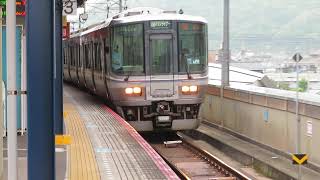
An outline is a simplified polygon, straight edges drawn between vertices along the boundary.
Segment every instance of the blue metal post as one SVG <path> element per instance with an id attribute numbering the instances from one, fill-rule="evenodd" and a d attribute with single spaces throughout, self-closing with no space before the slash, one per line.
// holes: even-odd
<path id="1" fill-rule="evenodd" d="M 54 20 L 55 28 L 55 51 L 54 80 L 54 110 L 55 134 L 63 134 L 63 94 L 62 73 L 62 22 L 62 1 L 60 0 L 55 0 L 55 22 Z"/>
<path id="2" fill-rule="evenodd" d="M 27 40 L 27 75 L 28 109 L 28 180 L 55 180 L 55 152 L 54 139 L 53 102 L 53 52 L 54 48 L 53 37 L 53 4 L 52 0 L 28 0 L 27 7 L 27 20 L 26 24 Z"/>

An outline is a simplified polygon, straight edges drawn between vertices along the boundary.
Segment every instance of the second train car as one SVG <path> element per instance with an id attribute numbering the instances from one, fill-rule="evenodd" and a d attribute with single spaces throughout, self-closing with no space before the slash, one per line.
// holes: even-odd
<path id="1" fill-rule="evenodd" d="M 198 115 L 208 81 L 208 68 L 207 64 L 208 55 L 207 22 L 204 18 L 177 13 L 154 8 L 135 8 L 121 13 L 99 24 L 83 29 L 72 34 L 69 38 L 64 40 L 64 80 L 85 88 L 93 93 L 110 101 L 114 104 L 118 113 L 124 118 L 138 131 L 174 130 L 182 130 L 198 128 L 200 122 Z"/>

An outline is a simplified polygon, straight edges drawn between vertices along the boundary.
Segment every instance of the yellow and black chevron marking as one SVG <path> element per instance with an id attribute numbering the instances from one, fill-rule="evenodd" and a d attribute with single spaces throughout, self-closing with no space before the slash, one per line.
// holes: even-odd
<path id="1" fill-rule="evenodd" d="M 307 154 L 292 154 L 292 156 L 293 164 L 297 164 L 301 165 L 303 164 L 307 164 L 308 157 Z"/>

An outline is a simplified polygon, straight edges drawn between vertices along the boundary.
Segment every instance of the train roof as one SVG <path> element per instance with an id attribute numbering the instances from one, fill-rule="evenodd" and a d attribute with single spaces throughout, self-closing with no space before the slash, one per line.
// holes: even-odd
<path id="1" fill-rule="evenodd" d="M 194 16 L 190 15 L 180 14 L 174 11 L 168 11 L 161 9 L 149 7 L 138 7 L 140 8 L 135 8 L 127 10 L 112 17 L 105 20 L 105 21 L 89 26 L 88 27 L 77 31 L 71 34 L 71 38 L 87 34 L 91 32 L 95 31 L 108 26 L 111 24 L 122 24 L 129 23 L 146 21 L 163 20 L 189 21 L 198 22 L 204 23 L 207 24 L 207 20 L 205 18 L 198 16 Z"/>
<path id="2" fill-rule="evenodd" d="M 175 11 L 168 11 L 156 8 L 146 7 L 141 7 L 137 8 L 134 8 L 123 12 L 113 17 L 113 22 L 118 23 L 126 23 L 143 21 L 158 20 L 176 20 L 193 21 L 207 23 L 207 21 L 202 17 L 198 16 L 194 16 L 182 14 L 180 14 Z"/>

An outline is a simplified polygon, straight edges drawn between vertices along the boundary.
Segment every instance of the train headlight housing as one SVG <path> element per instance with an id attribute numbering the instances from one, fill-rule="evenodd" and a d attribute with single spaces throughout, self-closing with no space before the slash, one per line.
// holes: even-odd
<path id="1" fill-rule="evenodd" d="M 198 86 L 192 85 L 190 86 L 182 86 L 181 90 L 183 94 L 193 94 L 198 92 Z"/>
<path id="2" fill-rule="evenodd" d="M 130 87 L 125 89 L 125 94 L 128 95 L 141 95 L 142 91 L 143 90 L 139 87 L 134 87 L 132 88 Z"/>

